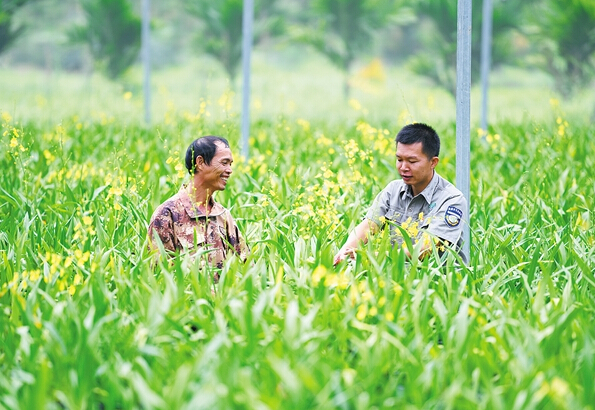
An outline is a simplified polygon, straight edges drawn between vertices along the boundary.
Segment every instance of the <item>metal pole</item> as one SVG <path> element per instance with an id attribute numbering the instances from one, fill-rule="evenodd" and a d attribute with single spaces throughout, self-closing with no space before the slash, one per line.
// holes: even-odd
<path id="1" fill-rule="evenodd" d="M 470 99 L 471 77 L 471 19 L 472 5 L 471 0 L 458 0 L 457 11 L 457 67 L 456 96 L 456 184 L 467 200 L 468 206 L 464 213 L 467 219 L 463 231 L 465 241 L 463 245 L 466 254 L 470 256 L 470 231 L 469 227 L 470 193 Z"/>
<path id="2" fill-rule="evenodd" d="M 483 137 L 487 136 L 488 123 L 487 119 L 488 115 L 488 99 L 489 77 L 491 61 L 492 26 L 493 5 L 491 0 L 483 0 L 482 34 L 481 41 L 481 87 L 482 91 L 481 118 L 481 128 Z"/>
<path id="3" fill-rule="evenodd" d="M 151 119 L 151 100 L 150 77 L 151 74 L 150 69 L 150 0 L 142 0 L 142 6 L 141 41 L 141 57 L 143 62 L 144 80 L 143 84 L 144 96 L 144 108 L 145 110 L 144 115 L 145 123 L 150 125 Z"/>
<path id="4" fill-rule="evenodd" d="M 250 72 L 251 52 L 253 37 L 252 33 L 253 29 L 253 15 L 254 13 L 253 0 L 243 0 L 242 54 L 243 75 L 242 98 L 242 122 L 241 126 L 242 140 L 242 154 L 246 160 L 249 156 L 249 144 L 250 120 Z"/>

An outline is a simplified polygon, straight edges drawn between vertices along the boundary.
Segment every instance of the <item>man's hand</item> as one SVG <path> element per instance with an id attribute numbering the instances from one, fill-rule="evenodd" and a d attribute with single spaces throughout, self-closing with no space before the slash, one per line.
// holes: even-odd
<path id="1" fill-rule="evenodd" d="M 356 254 L 356 250 L 353 248 L 345 248 L 347 249 L 342 249 L 335 255 L 333 264 L 335 266 L 341 262 L 347 257 L 350 257 L 351 259 L 355 259 Z"/>

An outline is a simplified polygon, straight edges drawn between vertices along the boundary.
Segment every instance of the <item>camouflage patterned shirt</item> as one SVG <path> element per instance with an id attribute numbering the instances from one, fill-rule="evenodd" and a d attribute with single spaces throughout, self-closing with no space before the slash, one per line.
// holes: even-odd
<path id="1" fill-rule="evenodd" d="M 202 249 L 209 249 L 208 260 L 212 266 L 221 268 L 225 259 L 229 256 L 231 252 L 235 252 L 243 261 L 248 256 L 249 250 L 233 218 L 228 210 L 211 198 L 211 212 L 207 215 L 203 214 L 192 202 L 186 190 L 186 186 L 183 186 L 180 191 L 157 208 L 152 216 L 148 230 L 151 248 L 156 250 L 155 235 L 159 237 L 165 249 L 171 252 L 195 252 Z"/>

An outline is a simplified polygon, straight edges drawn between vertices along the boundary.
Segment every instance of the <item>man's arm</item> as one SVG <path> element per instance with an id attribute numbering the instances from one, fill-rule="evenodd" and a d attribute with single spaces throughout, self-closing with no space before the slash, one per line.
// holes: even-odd
<path id="1" fill-rule="evenodd" d="M 336 265 L 342 261 L 348 256 L 354 259 L 356 248 L 359 246 L 360 242 L 367 243 L 368 237 L 371 234 L 375 234 L 379 230 L 379 226 L 374 222 L 368 219 L 364 219 L 350 234 L 347 240 L 335 256 L 334 259 L 334 265 Z"/>
<path id="2" fill-rule="evenodd" d="M 152 217 L 148 228 L 149 244 L 148 243 L 149 250 L 153 251 L 159 248 L 155 242 L 157 238 L 161 241 L 166 252 L 171 253 L 176 251 L 174 235 L 173 222 L 170 211 L 166 208 L 159 207 Z"/>

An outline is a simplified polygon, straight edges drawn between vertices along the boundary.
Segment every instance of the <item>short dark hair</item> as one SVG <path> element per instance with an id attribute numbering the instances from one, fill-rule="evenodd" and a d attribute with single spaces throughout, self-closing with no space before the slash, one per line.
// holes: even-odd
<path id="1" fill-rule="evenodd" d="M 197 157 L 201 156 L 206 164 L 210 165 L 212 160 L 216 153 L 217 147 L 217 143 L 222 143 L 227 148 L 229 148 L 229 143 L 225 138 L 210 135 L 198 138 L 191 143 L 187 150 L 185 160 L 185 164 L 188 171 L 192 176 L 196 171 L 196 161 Z"/>
<path id="2" fill-rule="evenodd" d="M 420 142 L 422 143 L 422 151 L 429 159 L 439 156 L 440 148 L 440 138 L 434 129 L 430 126 L 423 123 L 413 123 L 405 126 L 399 131 L 395 139 L 396 144 L 401 143 L 407 145 L 414 144 Z"/>

